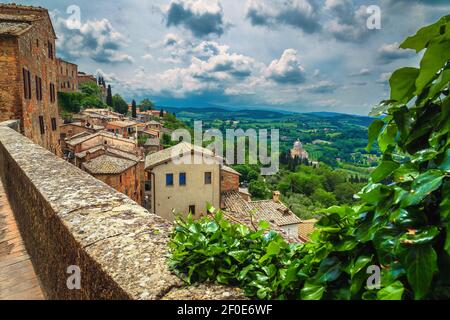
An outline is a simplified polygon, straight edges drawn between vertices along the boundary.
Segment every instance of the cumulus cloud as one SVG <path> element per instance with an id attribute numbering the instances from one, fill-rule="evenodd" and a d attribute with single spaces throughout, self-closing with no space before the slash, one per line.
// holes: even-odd
<path id="1" fill-rule="evenodd" d="M 319 18 L 319 8 L 314 0 L 287 0 L 283 1 L 261 0 L 249 0 L 247 3 L 247 17 L 254 26 L 272 26 L 282 24 L 300 29 L 307 33 L 314 33 L 320 29 Z"/>
<path id="2" fill-rule="evenodd" d="M 448 5 L 448 0 L 383 0 L 384 3 L 388 5 L 392 5 L 407 4 L 409 5 L 414 4 L 420 4 L 433 6 L 436 5 Z"/>
<path id="3" fill-rule="evenodd" d="M 53 16 L 55 30 L 58 36 L 57 45 L 59 54 L 68 59 L 75 59 L 79 57 L 87 57 L 99 63 L 133 63 L 133 58 L 122 51 L 122 47 L 128 43 L 128 39 L 114 28 L 108 19 L 94 20 L 89 20 L 74 27 L 70 21 L 59 17 L 55 12 Z"/>
<path id="4" fill-rule="evenodd" d="M 393 42 L 395 43 L 387 44 L 383 44 L 378 50 L 378 60 L 382 63 L 386 63 L 384 64 L 390 63 L 396 60 L 401 59 L 409 58 L 415 55 L 413 50 L 408 50 L 402 49 L 398 46 L 400 46 L 398 42 Z"/>
<path id="5" fill-rule="evenodd" d="M 235 85 L 253 81 L 248 79 L 255 73 L 260 73 L 261 67 L 253 58 L 237 53 L 231 52 L 229 47 L 213 41 L 203 41 L 195 45 L 191 43 L 185 50 L 183 59 L 190 57 L 190 63 L 185 67 L 172 68 L 156 75 L 152 75 L 153 81 L 151 81 L 154 90 L 156 84 L 157 90 L 178 98 L 184 97 L 189 94 L 200 94 L 206 92 L 218 92 L 225 93 L 227 89 L 232 91 Z M 139 85 L 144 86 L 148 82 L 144 72 L 139 72 L 134 78 L 140 82 Z M 168 41 L 172 47 L 177 41 Z"/>
<path id="6" fill-rule="evenodd" d="M 358 72 L 350 74 L 351 77 L 357 77 L 370 75 L 373 72 L 369 69 L 365 68 L 361 69 Z"/>
<path id="7" fill-rule="evenodd" d="M 301 91 L 303 91 L 315 94 L 329 94 L 335 92 L 338 87 L 336 84 L 329 81 L 319 81 L 318 83 L 306 86 L 301 89 Z"/>
<path id="8" fill-rule="evenodd" d="M 167 26 L 182 26 L 188 30 L 191 31 L 194 36 L 201 38 L 211 35 L 221 36 L 225 30 L 225 25 L 222 6 L 218 0 L 172 0 L 172 1 L 165 12 Z"/>
<path id="9" fill-rule="evenodd" d="M 305 82 L 304 67 L 300 63 L 297 50 L 292 49 L 286 49 L 279 60 L 273 60 L 269 66 L 266 71 L 266 78 L 281 84 L 297 84 Z"/>
<path id="10" fill-rule="evenodd" d="M 326 0 L 325 5 L 325 9 L 331 14 L 332 19 L 325 24 L 325 29 L 338 40 L 346 42 L 359 42 L 364 40 L 373 30 L 367 29 L 367 21 L 368 15 L 367 10 L 367 6 L 363 5 L 356 7 L 352 0 Z"/>
<path id="11" fill-rule="evenodd" d="M 385 84 L 383 85 L 388 84 L 390 78 L 392 74 L 393 73 L 387 72 L 388 73 L 384 73 L 380 74 L 379 78 L 375 81 L 378 83 L 383 84 Z"/>
<path id="12" fill-rule="evenodd" d="M 146 60 L 150 61 L 154 59 L 153 55 L 149 53 L 144 54 L 142 57 L 145 61 Z"/>

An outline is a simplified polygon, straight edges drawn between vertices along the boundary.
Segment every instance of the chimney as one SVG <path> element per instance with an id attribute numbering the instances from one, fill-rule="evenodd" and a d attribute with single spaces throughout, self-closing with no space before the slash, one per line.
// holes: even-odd
<path id="1" fill-rule="evenodd" d="M 281 195 L 279 191 L 274 191 L 273 194 L 273 201 L 277 203 L 280 203 L 280 195 Z"/>
<path id="2" fill-rule="evenodd" d="M 88 161 L 92 160 L 91 159 L 91 153 L 88 151 L 87 150 L 85 160 Z"/>

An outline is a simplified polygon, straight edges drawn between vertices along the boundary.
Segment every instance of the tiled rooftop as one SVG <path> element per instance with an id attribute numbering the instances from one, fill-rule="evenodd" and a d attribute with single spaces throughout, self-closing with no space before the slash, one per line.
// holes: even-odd
<path id="1" fill-rule="evenodd" d="M 201 147 L 186 142 L 182 142 L 174 146 L 149 155 L 146 158 L 145 165 L 146 169 L 168 161 L 172 159 L 172 156 L 177 155 L 184 155 L 193 151 L 199 154 L 206 155 L 206 156 L 215 157 L 213 152 L 211 150 Z"/>
<path id="2" fill-rule="evenodd" d="M 160 146 L 160 139 L 156 138 L 150 138 L 149 140 L 148 138 L 145 144 L 145 146 Z"/>
<path id="3" fill-rule="evenodd" d="M 232 168 L 228 166 L 224 165 L 222 168 L 222 170 L 233 174 L 241 176 L 241 174 Z"/>
<path id="4" fill-rule="evenodd" d="M 117 157 L 109 155 L 102 155 L 87 162 L 83 163 L 84 168 L 91 174 L 119 174 L 123 172 L 133 166 L 138 162 L 130 160 Z"/>
<path id="5" fill-rule="evenodd" d="M 133 141 L 129 139 L 118 137 L 111 133 L 104 131 L 99 131 L 101 132 L 94 133 L 87 136 L 82 136 L 74 138 L 70 138 L 65 142 L 69 145 L 74 146 L 78 144 L 86 141 L 96 137 L 106 137 L 111 139 L 115 139 L 126 142 L 131 143 L 133 143 Z"/>
<path id="6" fill-rule="evenodd" d="M 298 242 L 298 238 L 293 238 L 287 235 L 281 228 L 282 226 L 301 223 L 301 220 L 290 211 L 289 215 L 283 216 L 281 218 L 282 213 L 278 210 L 279 208 L 288 209 L 283 205 L 270 200 L 266 201 L 261 201 L 249 202 L 245 201 L 237 191 L 232 191 L 222 194 L 225 216 L 230 220 L 245 225 L 250 228 L 257 226 L 260 221 L 268 221 L 271 225 L 270 229 L 277 232 L 290 242 Z"/>
<path id="7" fill-rule="evenodd" d="M 124 128 L 138 125 L 138 123 L 133 121 L 112 121 L 114 122 L 109 122 L 108 125 Z"/>
<path id="8" fill-rule="evenodd" d="M 315 230 L 315 223 L 319 220 L 313 219 L 309 220 L 303 220 L 301 224 L 300 224 L 298 228 L 299 230 L 299 236 L 307 241 L 309 241 L 310 238 L 309 237 L 311 233 Z"/>

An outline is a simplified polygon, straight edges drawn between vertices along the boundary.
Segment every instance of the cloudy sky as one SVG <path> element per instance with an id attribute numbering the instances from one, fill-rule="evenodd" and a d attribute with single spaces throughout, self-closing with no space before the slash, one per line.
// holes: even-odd
<path id="1" fill-rule="evenodd" d="M 450 13 L 450 0 L 145 0 L 77 0 L 32 0 L 15 2 L 48 7 L 58 36 L 57 51 L 59 56 L 79 64 L 79 70 L 95 74 L 102 74 L 113 87 L 113 91 L 121 94 L 128 100 L 149 97 L 160 105 L 201 107 L 210 106 L 221 106 L 241 108 L 270 108 L 302 112 L 321 111 L 367 114 L 373 105 L 388 96 L 387 81 L 391 72 L 400 66 L 416 66 L 419 60 L 414 52 L 397 49 L 399 42 L 422 26 Z M 374 4 L 381 9 L 381 29 L 369 29 L 366 21 L 372 16 L 368 11 Z"/>

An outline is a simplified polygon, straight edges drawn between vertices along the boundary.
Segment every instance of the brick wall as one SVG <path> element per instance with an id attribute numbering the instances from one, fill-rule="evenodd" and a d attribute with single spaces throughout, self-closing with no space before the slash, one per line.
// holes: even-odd
<path id="1" fill-rule="evenodd" d="M 227 192 L 233 190 L 238 190 L 239 188 L 239 175 L 222 170 L 221 173 L 221 192 Z"/>
<path id="2" fill-rule="evenodd" d="M 140 174 L 140 170 L 139 164 L 132 167 L 120 174 L 114 175 L 97 175 L 93 174 L 94 177 L 102 181 L 110 186 L 116 190 L 126 195 L 137 203 L 141 205 L 141 197 Z"/>
<path id="3" fill-rule="evenodd" d="M 32 29 L 12 39 L 1 37 L 3 51 L 1 60 L 0 87 L 2 108 L 6 109 L 6 113 L 1 116 L 0 120 L 6 120 L 7 117 L 21 120 L 21 128 L 24 134 L 38 144 L 56 154 L 60 154 L 58 121 L 59 117 L 56 92 L 57 88 L 57 79 L 55 38 L 51 22 L 45 10 L 17 9 L 0 6 L 0 13 L 13 13 L 17 15 L 30 13 L 42 16 L 43 19 L 32 22 Z M 23 68 L 30 72 L 31 97 L 25 97 Z M 41 78 L 42 98 L 38 98 L 38 91 L 35 77 Z M 50 84 L 55 86 L 54 100 L 50 96 Z M 52 47 L 53 56 L 49 57 L 49 43 Z M 43 128 L 41 128 L 40 116 L 43 121 Z M 5 91 L 10 93 L 4 95 Z M 56 120 L 56 128 L 54 125 Z"/>
<path id="4" fill-rule="evenodd" d="M 22 103 L 21 98 L 23 94 L 22 91 L 22 86 L 20 83 L 21 79 L 19 71 L 18 50 L 18 45 L 17 38 L 13 37 L 4 37 L 0 36 L 0 122 L 12 119 L 22 119 Z"/>

